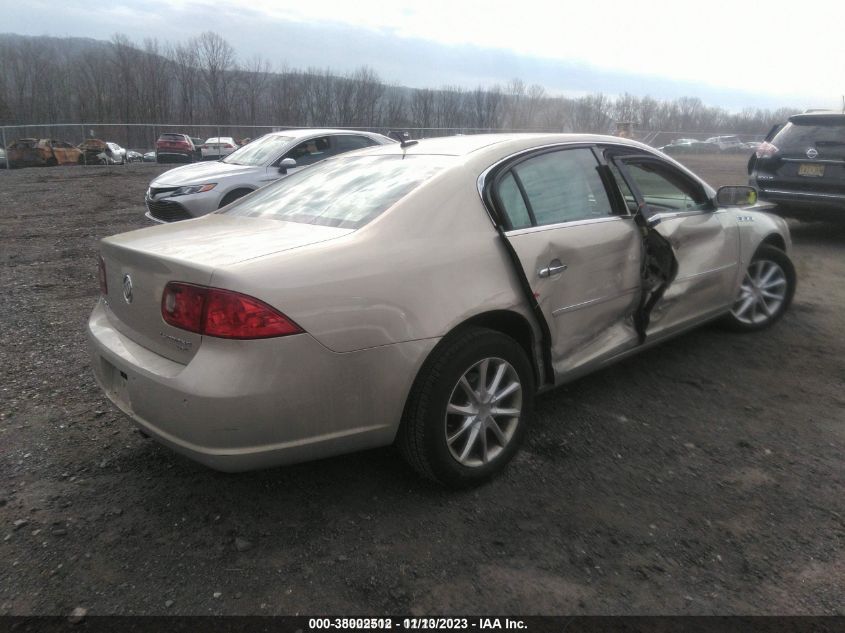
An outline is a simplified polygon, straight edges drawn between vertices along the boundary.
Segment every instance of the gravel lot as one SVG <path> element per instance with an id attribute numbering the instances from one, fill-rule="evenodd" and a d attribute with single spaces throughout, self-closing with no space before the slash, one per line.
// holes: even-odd
<path id="1" fill-rule="evenodd" d="M 799 285 L 792 311 L 771 331 L 744 337 L 708 326 L 538 399 L 536 423 L 523 452 L 503 477 L 474 491 L 447 492 L 419 481 L 390 448 L 281 469 L 237 475 L 216 474 L 142 438 L 93 384 L 83 328 L 97 295 L 95 251 L 98 238 L 145 225 L 142 198 L 149 180 L 166 167 L 136 164 L 129 167 L 26 169 L 0 175 L 0 614 L 66 614 L 81 606 L 91 614 L 497 613 L 550 614 L 845 614 L 845 316 L 845 225 L 792 224 Z M 745 183 L 744 156 L 693 157 L 687 163 L 714 185 Z"/>

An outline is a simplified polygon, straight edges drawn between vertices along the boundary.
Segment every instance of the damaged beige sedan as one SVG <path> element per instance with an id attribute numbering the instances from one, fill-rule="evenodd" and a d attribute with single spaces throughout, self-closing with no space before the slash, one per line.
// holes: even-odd
<path id="1" fill-rule="evenodd" d="M 738 187 L 715 191 L 673 160 L 644 145 L 612 137 L 573 135 L 481 135 L 402 142 L 329 159 L 251 194 L 217 212 L 195 220 L 147 228 L 102 240 L 100 274 L 102 297 L 90 317 L 89 332 L 95 376 L 109 398 L 145 432 L 171 448 L 216 469 L 236 471 L 290 463 L 395 443 L 419 474 L 449 485 L 468 485 L 490 478 L 509 462 L 530 429 L 534 396 L 715 318 L 736 330 L 756 331 L 775 323 L 789 306 L 796 285 L 785 221 L 754 208 L 754 190 Z"/>

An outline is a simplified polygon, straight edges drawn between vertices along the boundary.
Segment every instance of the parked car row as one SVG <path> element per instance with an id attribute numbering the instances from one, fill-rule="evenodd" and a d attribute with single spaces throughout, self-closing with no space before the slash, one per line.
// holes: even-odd
<path id="1" fill-rule="evenodd" d="M 0 162 L 5 168 L 7 159 L 11 167 L 51 166 L 62 165 L 94 164 L 111 165 L 142 161 L 141 153 L 125 149 L 118 144 L 97 139 L 88 139 L 75 146 L 68 142 L 52 139 L 23 138 L 11 142 L 3 153 Z"/>
<path id="2" fill-rule="evenodd" d="M 211 137 L 205 140 L 185 134 L 168 132 L 160 135 L 156 142 L 155 152 L 157 162 L 193 162 L 201 160 L 217 160 L 230 154 L 247 143 L 249 139 L 238 142 L 232 137 Z"/>
<path id="3" fill-rule="evenodd" d="M 204 140 L 184 134 L 162 133 L 156 141 L 155 149 L 144 153 L 125 149 L 116 143 L 95 139 L 88 139 L 77 145 L 54 139 L 25 138 L 12 141 L 5 149 L 1 148 L 0 166 L 6 167 L 7 154 L 12 167 L 48 166 L 86 164 L 97 164 L 110 165 L 137 162 L 191 162 L 203 160 L 218 160 L 232 153 L 245 144 L 249 139 L 238 141 L 231 137 L 212 137 Z"/>
<path id="4" fill-rule="evenodd" d="M 725 135 L 720 136 L 711 137 L 703 141 L 690 138 L 682 138 L 674 139 L 668 144 L 658 148 L 662 152 L 669 154 L 692 153 L 730 152 L 737 153 L 755 150 L 760 142 L 750 142 L 742 141 L 740 137 L 736 135 Z"/>

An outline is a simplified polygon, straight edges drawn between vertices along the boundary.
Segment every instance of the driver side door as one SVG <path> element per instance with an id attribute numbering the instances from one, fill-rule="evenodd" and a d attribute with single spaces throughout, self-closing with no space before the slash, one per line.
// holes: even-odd
<path id="1" fill-rule="evenodd" d="M 329 136 L 305 139 L 287 151 L 267 168 L 267 181 L 274 181 L 302 170 L 302 169 L 331 155 L 331 141 Z M 284 173 L 279 171 L 282 160 L 289 158 L 296 161 L 296 166 L 289 168 Z"/>

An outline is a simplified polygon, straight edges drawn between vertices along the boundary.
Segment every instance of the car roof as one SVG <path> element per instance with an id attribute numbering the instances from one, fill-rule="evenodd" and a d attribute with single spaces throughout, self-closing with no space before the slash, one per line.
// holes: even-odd
<path id="1" fill-rule="evenodd" d="M 831 111 L 823 112 L 818 111 L 792 115 L 787 121 L 794 123 L 801 124 L 811 124 L 815 122 L 822 123 L 841 123 L 845 124 L 845 113 Z"/>
<path id="2" fill-rule="evenodd" d="M 266 134 L 268 135 L 275 135 L 289 137 L 294 139 L 312 136 L 344 134 L 361 134 L 386 138 L 383 134 L 364 130 L 348 129 L 314 128 L 295 128 L 291 129 L 280 130 Z"/>
<path id="3" fill-rule="evenodd" d="M 508 133 L 506 134 L 483 134 L 422 139 L 402 148 L 399 143 L 363 150 L 368 154 L 374 154 L 439 155 L 462 156 L 468 159 L 486 159 L 500 155 L 504 157 L 510 154 L 547 145 L 585 143 L 590 144 L 609 143 L 653 151 L 650 147 L 639 142 L 614 136 L 587 134 L 572 134 Z"/>

